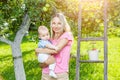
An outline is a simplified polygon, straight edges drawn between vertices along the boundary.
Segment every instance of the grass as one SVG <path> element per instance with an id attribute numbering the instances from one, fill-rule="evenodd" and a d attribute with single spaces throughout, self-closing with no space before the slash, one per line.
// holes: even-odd
<path id="1" fill-rule="evenodd" d="M 26 76 L 27 80 L 40 80 L 41 76 L 41 69 L 39 67 L 39 63 L 38 65 L 37 59 L 35 55 L 34 50 L 37 46 L 38 45 L 34 42 L 30 42 L 25 39 L 24 39 L 21 45 L 22 54 L 24 65 Z M 119 69 L 120 61 L 120 42 L 120 38 L 115 38 L 115 37 L 113 38 L 109 38 L 108 41 L 108 80 L 120 80 L 120 67 Z M 0 75 L 0 80 L 15 80 L 15 76 L 14 72 L 13 61 L 12 57 L 11 48 L 10 46 L 4 43 L 0 42 Z M 81 63 L 80 68 L 80 76 L 81 80 L 104 80 L 103 71 L 103 66 L 105 66 L 101 63 Z M 76 60 L 75 58 L 71 58 L 70 61 L 70 72 L 69 74 L 70 80 L 75 80 L 75 76 Z M 82 42 L 81 49 L 81 59 L 83 59 L 87 60 L 88 58 L 87 54 L 88 46 L 90 45 L 89 42 L 85 43 L 86 42 Z M 97 42 L 97 46 L 96 47 L 100 49 L 99 59 L 103 60 L 103 42 Z M 72 49 L 71 54 L 74 55 L 76 54 L 77 48 L 76 50 L 77 43 L 75 40 Z"/>

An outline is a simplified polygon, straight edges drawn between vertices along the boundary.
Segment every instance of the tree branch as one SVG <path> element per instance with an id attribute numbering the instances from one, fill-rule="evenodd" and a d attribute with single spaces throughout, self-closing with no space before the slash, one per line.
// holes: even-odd
<path id="1" fill-rule="evenodd" d="M 12 44 L 12 41 L 9 40 L 4 38 L 5 37 L 0 37 L 0 41 L 4 42 L 10 45 Z"/>
<path id="2" fill-rule="evenodd" d="M 14 41 L 15 42 L 19 44 L 21 43 L 22 39 L 26 32 L 27 31 L 28 31 L 30 24 L 30 19 L 28 15 L 26 13 L 24 17 L 21 25 L 20 28 L 17 33 Z"/>

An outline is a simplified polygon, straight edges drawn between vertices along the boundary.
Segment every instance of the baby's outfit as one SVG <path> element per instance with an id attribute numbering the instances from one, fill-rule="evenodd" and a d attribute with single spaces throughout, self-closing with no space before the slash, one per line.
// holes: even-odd
<path id="1" fill-rule="evenodd" d="M 38 60 L 40 63 L 44 63 L 48 58 L 50 55 L 51 54 L 43 53 L 39 53 L 38 56 Z M 49 67 L 49 75 L 54 78 L 58 78 L 57 77 L 54 71 L 56 63 L 52 63 L 54 64 L 50 64 Z M 52 43 L 48 40 L 39 40 L 38 47 L 39 48 L 46 48 L 44 47 L 48 44 L 50 44 Z"/>

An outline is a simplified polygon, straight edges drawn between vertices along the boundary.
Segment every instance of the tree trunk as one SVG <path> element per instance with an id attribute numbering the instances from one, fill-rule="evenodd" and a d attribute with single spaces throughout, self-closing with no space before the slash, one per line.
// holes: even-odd
<path id="1" fill-rule="evenodd" d="M 15 76 L 16 80 L 26 80 L 26 75 L 25 74 L 23 62 L 22 57 L 22 55 L 19 45 L 13 44 L 11 45 L 13 57 L 14 65 Z"/>
<path id="2" fill-rule="evenodd" d="M 14 40 L 13 44 L 11 45 L 12 49 L 12 51 L 14 62 L 14 68 L 16 80 L 26 80 L 26 75 L 25 75 L 23 63 L 21 50 L 20 49 L 20 45 L 24 36 L 26 32 L 27 31 L 28 31 L 30 24 L 30 19 L 28 15 L 26 14 L 24 17 L 24 18 L 20 27 L 20 29 L 21 30 L 17 31 L 17 33 Z"/>
<path id="3" fill-rule="evenodd" d="M 0 41 L 4 42 L 10 45 L 11 45 L 12 50 L 12 54 L 14 63 L 14 68 L 15 76 L 16 80 L 26 80 L 26 75 L 25 74 L 24 67 L 23 63 L 21 50 L 20 47 L 21 42 L 26 32 L 27 31 L 28 31 L 30 23 L 30 19 L 28 15 L 26 13 L 25 15 L 19 30 L 17 32 L 15 38 L 13 42 L 9 40 L 5 39 L 5 38 L 0 36 Z"/>

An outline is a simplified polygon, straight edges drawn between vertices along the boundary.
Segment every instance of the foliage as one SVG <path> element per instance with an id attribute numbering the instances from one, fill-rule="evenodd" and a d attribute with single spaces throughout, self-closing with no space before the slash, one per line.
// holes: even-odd
<path id="1" fill-rule="evenodd" d="M 82 19 L 82 34 L 81 36 L 83 37 L 88 36 L 86 37 L 93 36 L 102 36 L 103 34 L 103 28 L 104 24 L 103 19 L 103 14 L 104 4 L 103 0 L 101 0 L 99 3 L 98 1 L 94 2 L 87 2 L 83 1 L 82 3 L 78 2 L 78 0 L 51 0 L 53 1 L 49 0 L 12 0 L 2 0 L 0 3 L 0 24 L 0 35 L 4 36 L 6 37 L 16 33 L 17 29 L 18 30 L 21 23 L 22 18 L 25 12 L 27 12 L 29 15 L 31 19 L 31 24 L 29 32 L 30 31 L 36 31 L 38 26 L 40 25 L 44 25 L 48 27 L 49 29 L 50 19 L 52 14 L 57 11 L 58 12 L 63 12 L 66 16 L 72 29 L 74 36 L 77 36 L 77 32 L 79 31 L 77 28 L 78 24 L 78 20 L 79 4 L 81 4 L 82 8 L 82 15 L 81 13 Z M 119 12 L 120 14 L 120 9 L 119 4 L 120 6 L 119 0 L 108 0 L 108 21 L 109 35 L 113 34 L 111 31 L 111 29 L 116 28 L 120 28 L 120 17 Z M 117 33 L 116 31 L 115 36 L 119 36 L 119 32 L 117 29 Z"/>
<path id="2" fill-rule="evenodd" d="M 18 0 L 20 1 L 16 0 L 8 0 L 6 1 L 1 1 L 0 4 L 0 17 L 1 15 L 0 22 L 0 36 L 9 37 L 12 35 L 16 35 L 15 34 L 19 28 L 19 26 L 20 26 L 22 22 L 21 22 L 23 17 L 25 13 L 28 13 L 31 19 L 30 32 L 31 30 L 33 31 L 38 29 L 36 28 L 40 25 L 46 25 L 48 28 L 50 23 L 50 16 L 52 13 L 53 12 L 52 9 L 50 0 L 45 1 L 47 0 Z"/>
<path id="3" fill-rule="evenodd" d="M 32 31 L 34 35 L 34 33 L 39 25 L 45 25 L 49 28 L 51 14 L 52 14 L 57 10 L 58 12 L 63 11 L 66 16 L 72 29 L 72 31 L 76 40 L 77 33 L 79 30 L 77 29 L 78 23 L 78 10 L 79 12 L 78 5 L 80 4 L 83 6 L 82 11 L 82 15 L 81 13 L 82 19 L 82 33 L 83 33 L 82 37 L 96 36 L 100 36 L 103 35 L 103 10 L 102 0 L 101 1 L 101 3 L 96 3 L 98 2 L 93 3 L 89 3 L 87 2 L 82 4 L 78 2 L 78 0 L 35 0 L 1 0 L 0 3 L 0 36 L 8 37 L 9 38 L 13 39 L 13 35 L 14 37 L 17 30 L 18 30 L 22 20 L 23 16 L 26 12 L 28 13 L 31 19 L 31 25 L 29 31 Z M 116 36 L 120 37 L 120 14 L 119 16 L 120 10 L 120 4 L 119 0 L 108 0 L 108 35 L 112 37 L 115 36 Z M 0 46 L 1 48 L 0 53 L 0 65 L 0 75 L 6 80 L 14 80 L 14 77 L 10 77 L 14 75 L 12 59 L 12 57 L 9 48 L 6 44 L 1 43 L 2 46 Z M 27 47 L 23 48 L 24 50 L 25 48 L 25 55 L 23 51 L 23 53 L 25 68 L 28 79 L 29 80 L 31 79 L 31 75 L 34 75 L 31 73 L 34 73 L 35 77 L 32 77 L 36 80 L 39 79 L 41 78 L 39 78 L 41 74 L 37 71 L 41 71 L 36 60 L 35 56 L 33 57 L 34 53 L 34 46 L 33 50 L 29 49 L 28 48 L 28 52 L 26 50 Z M 116 80 L 116 79 L 119 80 L 120 79 L 119 77 L 120 75 L 118 74 L 113 71 L 115 74 L 111 74 L 113 73 L 109 70 L 110 73 L 108 74 L 110 75 L 109 79 Z M 90 78 L 88 77 L 89 80 L 91 77 L 96 77 L 96 75 L 91 76 L 92 75 L 88 74 L 87 73 L 86 67 L 85 69 L 83 69 L 83 74 L 84 72 L 82 79 L 86 79 L 86 76 L 84 75 L 90 76 Z M 74 63 L 71 66 L 70 73 L 76 73 L 71 70 L 75 70 L 75 60 L 72 60 L 70 61 Z M 37 36 L 32 35 L 29 36 L 32 40 L 37 41 L 34 39 L 33 38 Z M 74 46 L 74 50 L 72 50 L 72 53 L 76 53 L 76 46 Z M 26 54 L 28 53 L 32 55 L 32 57 L 34 58 L 28 58 L 29 55 Z M 73 77 L 71 76 L 76 76 L 73 74 L 71 74 L 70 79 L 73 80 Z M 112 66 L 112 68 L 110 68 L 112 71 L 113 66 L 112 65 L 110 62 L 109 66 L 111 67 Z M 37 45 L 32 42 L 30 42 L 31 43 L 30 47 L 32 45 Z M 83 65 L 85 64 L 81 65 L 82 68 L 86 66 L 87 67 L 88 65 Z M 85 57 L 84 55 L 83 59 L 87 59 L 86 55 Z M 111 52 L 116 52 L 116 48 L 115 47 L 115 51 L 114 50 Z M 96 73 L 91 70 L 90 73 Z M 3 49 L 8 49 L 8 51 L 7 52 Z M 114 59 L 118 58 L 118 54 Z M 101 79 L 102 76 L 96 79 Z M 119 51 L 115 53 L 117 54 L 120 52 Z M 115 62 L 115 66 L 118 67 L 117 65 Z M 115 45 L 113 48 L 111 48 L 109 49 L 114 49 Z M 120 42 L 116 42 L 117 44 Z M 29 44 L 24 43 L 27 45 Z M 110 54 L 113 56 L 115 55 Z M 85 45 L 84 48 L 86 48 Z M 101 58 L 103 58 L 102 55 Z M 91 69 L 91 65 L 88 66 L 90 66 Z M 32 38 L 30 37 L 31 36 L 32 36 Z M 29 65 L 32 64 L 34 65 Z M 12 38 L 11 36 L 12 34 Z M 36 67 L 37 65 L 37 69 Z"/>
<path id="4" fill-rule="evenodd" d="M 109 0 L 108 10 L 109 16 L 108 14 L 109 20 L 109 27 L 119 27 L 120 29 L 120 13 L 119 15 L 120 11 L 120 7 L 119 4 L 120 6 L 120 1 L 118 0 Z"/>
<path id="5" fill-rule="evenodd" d="M 77 29 L 78 23 L 78 19 L 79 3 L 82 7 L 82 15 L 81 13 L 82 21 L 81 27 L 82 29 L 82 35 L 80 36 L 85 37 L 89 37 L 93 36 L 96 37 L 103 36 L 104 24 L 103 17 L 104 19 L 104 11 L 103 13 L 104 7 L 104 0 L 96 1 L 98 0 L 94 1 L 90 1 L 86 2 L 84 1 L 80 3 L 80 2 L 77 1 L 79 0 L 69 0 L 71 1 L 65 0 L 56 0 L 56 4 L 57 4 L 59 5 L 55 5 L 58 11 L 62 11 L 67 16 L 72 29 L 74 36 L 77 36 L 77 32 L 80 30 Z M 108 6 L 107 4 L 108 8 L 107 10 L 108 14 L 108 28 L 112 29 L 113 27 L 117 28 L 117 26 L 120 30 L 120 14 L 119 16 L 120 10 L 120 6 L 119 8 L 120 3 L 119 0 L 107 0 L 108 2 Z M 115 33 L 115 35 L 119 35 L 119 33 Z"/>
<path id="6" fill-rule="evenodd" d="M 0 17 L 1 15 L 0 22 L 0 35 L 1 33 L 0 37 L 1 35 L 8 36 L 12 34 L 18 30 L 18 26 L 20 26 L 22 18 L 24 12 L 21 8 L 21 0 L 18 1 L 14 0 L 12 1 L 8 0 L 6 1 L 1 1 L 0 4 L 1 9 L 0 10 Z M 9 31 L 9 35 L 8 33 Z"/>
<path id="7" fill-rule="evenodd" d="M 45 0 L 35 0 L 37 1 L 33 0 L 26 0 L 26 3 L 25 1 L 27 11 L 32 20 L 31 21 L 31 26 L 32 24 L 31 28 L 35 26 L 38 26 L 36 28 L 40 25 L 45 25 L 49 27 L 49 26 L 50 22 L 49 24 L 50 20 L 50 16 L 52 13 L 52 8 L 50 3 L 52 3 L 48 0 L 47 1 Z"/>
<path id="8" fill-rule="evenodd" d="M 109 19 L 108 28 L 108 35 L 111 36 L 118 36 L 119 38 L 120 34 L 120 13 L 119 15 L 120 11 L 120 7 L 119 4 L 120 6 L 120 1 L 118 0 L 109 0 L 109 4 L 108 9 L 109 7 L 108 11 L 109 15 L 108 14 Z"/>

